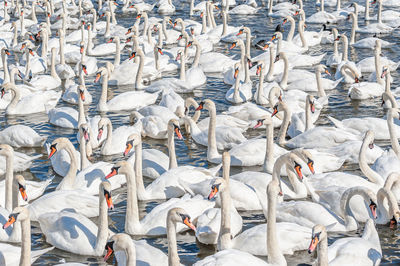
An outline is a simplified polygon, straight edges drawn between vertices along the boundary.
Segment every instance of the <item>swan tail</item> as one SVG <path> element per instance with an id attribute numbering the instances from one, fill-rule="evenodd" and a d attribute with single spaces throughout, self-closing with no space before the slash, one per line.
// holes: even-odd
<path id="1" fill-rule="evenodd" d="M 336 126 L 334 127 L 341 128 L 345 128 L 345 127 L 342 122 L 330 116 L 327 116 L 330 121 Z"/>

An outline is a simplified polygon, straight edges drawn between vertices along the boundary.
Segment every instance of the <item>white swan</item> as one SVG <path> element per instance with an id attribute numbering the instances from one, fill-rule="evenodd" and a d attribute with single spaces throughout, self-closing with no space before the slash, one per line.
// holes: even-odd
<path id="1" fill-rule="evenodd" d="M 55 248 L 53 247 L 47 248 L 39 250 L 31 251 L 31 225 L 29 217 L 30 217 L 28 209 L 24 207 L 16 207 L 12 212 L 9 217 L 8 221 L 4 224 L 1 230 L 8 229 L 6 228 L 15 223 L 21 223 L 21 233 L 22 237 L 21 242 L 23 243 L 21 247 L 16 246 L 2 243 L 0 243 L 0 257 L 4 265 L 18 265 L 27 266 L 32 264 L 42 255 Z"/>
<path id="2" fill-rule="evenodd" d="M 17 148 L 24 147 L 41 147 L 47 138 L 48 137 L 43 137 L 38 134 L 35 130 L 30 127 L 23 125 L 12 125 L 0 131 L 0 143 L 7 144 Z"/>
<path id="3" fill-rule="evenodd" d="M 391 33 L 395 29 L 387 25 L 382 22 L 382 3 L 385 1 L 380 0 L 376 0 L 379 2 L 378 9 L 377 19 L 377 23 L 372 23 L 356 30 L 357 32 L 364 33 L 375 34 L 373 33 L 380 34 L 384 34 Z"/>
<path id="4" fill-rule="evenodd" d="M 234 65 L 234 70 L 235 68 L 234 74 L 235 84 L 226 92 L 225 99 L 230 102 L 233 103 L 242 103 L 248 101 L 252 99 L 252 85 L 250 79 L 251 78 L 246 79 L 242 82 L 241 82 L 239 77 L 240 71 L 240 66 L 241 64 L 239 62 Z M 246 68 L 248 64 L 244 64 L 246 65 L 241 67 Z"/>
<path id="5" fill-rule="evenodd" d="M 98 110 L 102 112 L 112 111 L 129 110 L 146 106 L 155 103 L 159 95 L 159 92 L 152 93 L 148 93 L 141 91 L 133 91 L 122 93 L 112 98 L 111 100 L 107 101 L 108 79 L 108 71 L 105 67 L 101 67 L 96 75 L 96 82 L 103 76 L 102 85 L 102 91 L 97 107 Z"/>
<path id="6" fill-rule="evenodd" d="M 55 247 L 75 254 L 82 255 L 101 256 L 109 235 L 107 222 L 108 218 L 107 209 L 113 209 L 114 207 L 111 195 L 111 185 L 107 182 L 102 182 L 99 187 L 99 224 L 98 226 L 85 216 L 76 212 L 66 210 L 59 212 L 49 212 L 41 215 L 38 219 L 41 229 L 46 238 L 46 241 Z"/>
<path id="7" fill-rule="evenodd" d="M 382 252 L 378 234 L 375 227 L 373 219 L 369 219 L 366 223 L 362 237 L 347 237 L 336 240 L 328 249 L 327 235 L 326 228 L 322 225 L 317 225 L 313 226 L 311 242 L 307 252 L 312 253 L 318 246 L 318 256 L 317 263 L 320 265 L 341 265 L 345 262 L 353 261 L 354 260 L 363 265 L 378 265 L 382 257 Z"/>
<path id="8" fill-rule="evenodd" d="M 23 97 L 21 97 L 21 91 L 18 87 L 11 83 L 7 83 L 2 85 L 1 94 L 4 95 L 5 91 L 10 91 L 14 94 L 12 100 L 9 104 L 6 109 L 6 114 L 11 115 L 23 115 L 35 113 L 44 112 L 49 109 L 54 108 L 61 96 L 61 92 L 51 91 L 39 91 Z"/>

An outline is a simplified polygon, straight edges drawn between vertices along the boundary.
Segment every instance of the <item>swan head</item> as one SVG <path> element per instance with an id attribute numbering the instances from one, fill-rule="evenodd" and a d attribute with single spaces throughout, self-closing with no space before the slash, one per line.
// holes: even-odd
<path id="1" fill-rule="evenodd" d="M 315 100 L 314 96 L 310 95 L 307 95 L 306 100 L 306 104 L 308 104 L 310 109 L 311 113 L 315 113 Z"/>
<path id="2" fill-rule="evenodd" d="M 215 104 L 212 100 L 208 99 L 205 100 L 200 102 L 198 108 L 197 106 L 196 111 L 198 111 L 204 109 L 209 110 L 207 111 L 214 110 L 215 112 Z"/>
<path id="3" fill-rule="evenodd" d="M 134 133 L 129 136 L 126 142 L 126 147 L 124 152 L 123 155 L 126 156 L 128 155 L 132 148 L 140 144 L 141 144 L 141 135 L 136 133 Z"/>
<path id="4" fill-rule="evenodd" d="M 79 126 L 79 131 L 80 137 L 84 137 L 84 138 L 86 142 L 86 143 L 90 141 L 89 128 L 88 124 L 86 123 L 84 123 Z"/>
<path id="5" fill-rule="evenodd" d="M 106 250 L 106 254 L 103 261 L 107 261 L 111 255 L 115 252 L 122 251 L 129 249 L 134 252 L 135 252 L 135 245 L 134 245 L 130 236 L 124 233 L 120 233 L 112 236 L 106 244 L 105 249 Z"/>
<path id="6" fill-rule="evenodd" d="M 101 76 L 108 75 L 108 71 L 106 67 L 101 67 L 96 74 L 96 76 L 94 82 L 97 83 L 101 77 Z"/>
<path id="7" fill-rule="evenodd" d="M 0 144 L 0 155 L 7 156 L 13 156 L 14 150 L 10 145 L 6 144 Z"/>
<path id="8" fill-rule="evenodd" d="M 65 148 L 68 146 L 72 146 L 71 142 L 66 138 L 62 137 L 60 138 L 58 138 L 53 141 L 50 147 L 50 153 L 48 157 L 50 159 L 56 152 Z"/>
<path id="9" fill-rule="evenodd" d="M 387 75 L 390 74 L 390 69 L 386 64 L 382 69 L 381 78 L 383 78 Z"/>
<path id="10" fill-rule="evenodd" d="M 240 62 L 236 62 L 238 63 L 235 63 L 234 68 L 234 79 L 237 79 L 239 74 L 240 66 L 241 65 Z"/>
<path id="11" fill-rule="evenodd" d="M 191 97 L 187 97 L 189 98 L 186 98 L 185 103 L 185 114 L 187 114 L 191 106 L 193 106 L 195 109 L 198 108 L 199 104 Z"/>
<path id="12" fill-rule="evenodd" d="M 104 131 L 104 127 L 109 125 L 110 123 L 111 125 L 111 121 L 107 118 L 101 118 L 98 123 L 98 133 L 97 140 L 100 140 Z"/>
<path id="13" fill-rule="evenodd" d="M 284 111 L 285 113 L 288 109 L 288 107 L 284 101 L 280 100 L 279 100 L 277 104 L 276 103 L 274 107 L 273 108 L 273 114 L 272 112 L 271 117 L 275 116 L 279 111 Z"/>
<path id="14" fill-rule="evenodd" d="M 171 119 L 170 121 L 169 119 L 168 126 L 168 131 L 174 131 L 174 132 L 178 138 L 178 139 L 182 140 L 183 138 L 180 127 L 179 121 L 175 119 Z"/>
<path id="15" fill-rule="evenodd" d="M 134 172 L 133 167 L 129 162 L 125 161 L 120 161 L 113 165 L 110 172 L 105 178 L 106 179 L 108 179 L 116 175 L 121 174 L 130 174 Z"/>
<path id="16" fill-rule="evenodd" d="M 302 174 L 301 169 L 300 160 L 304 161 L 307 165 L 312 174 L 315 174 L 314 163 L 313 157 L 311 153 L 307 150 L 302 148 L 298 148 L 300 149 L 293 150 L 291 155 L 290 158 L 294 164 L 294 168 L 300 180 L 301 178 L 302 180 Z"/>
<path id="17" fill-rule="evenodd" d="M 112 210 L 114 207 L 112 199 L 111 191 L 112 189 L 111 184 L 107 181 L 103 181 L 99 186 L 99 195 L 103 195 L 106 201 L 108 209 Z"/>
<path id="18" fill-rule="evenodd" d="M 269 116 L 265 116 L 258 120 L 257 119 L 257 124 L 252 128 L 255 129 L 256 129 L 262 126 L 263 125 L 270 125 L 272 124 L 272 120 L 270 116 L 268 115 Z"/>
<path id="19" fill-rule="evenodd" d="M 257 62 L 257 66 L 256 75 L 260 75 L 261 71 L 261 70 L 265 68 L 265 62 L 262 60 L 261 60 Z"/>
<path id="20" fill-rule="evenodd" d="M 179 50 L 178 50 L 176 58 L 176 61 L 183 60 L 184 58 L 183 53 L 184 55 L 184 51 L 181 49 Z"/>
<path id="21" fill-rule="evenodd" d="M 315 225 L 312 230 L 311 242 L 309 247 L 308 249 L 308 253 L 311 254 L 316 248 L 318 244 L 321 240 L 326 238 L 327 236 L 326 230 L 325 226 L 321 225 Z"/>
<path id="22" fill-rule="evenodd" d="M 327 66 L 323 65 L 324 64 L 320 64 L 316 67 L 317 71 L 321 72 L 319 73 L 324 73 L 330 76 L 331 76 L 331 74 L 328 69 Z"/>
<path id="23" fill-rule="evenodd" d="M 25 178 L 21 175 L 16 175 L 14 178 L 14 180 L 18 186 L 18 191 L 19 191 L 21 196 L 23 200 L 27 202 L 28 201 L 28 197 L 26 191 L 26 183 Z"/>
<path id="24" fill-rule="evenodd" d="M 196 231 L 196 227 L 192 223 L 190 215 L 182 208 L 173 208 L 168 211 L 167 220 L 167 225 L 169 220 L 175 224 L 179 222 L 184 224 L 190 228 L 194 231 Z"/>
<path id="25" fill-rule="evenodd" d="M 9 216 L 9 218 L 5 224 L 3 225 L 3 229 L 5 229 L 12 225 L 13 224 L 18 221 L 20 222 L 22 221 L 30 218 L 29 212 L 27 208 L 25 207 L 16 207 Z"/>
<path id="26" fill-rule="evenodd" d="M 222 178 L 216 178 L 211 186 L 211 190 L 209 194 L 208 199 L 210 200 L 216 197 L 217 193 L 219 192 L 223 192 L 227 186 L 227 182 Z"/>

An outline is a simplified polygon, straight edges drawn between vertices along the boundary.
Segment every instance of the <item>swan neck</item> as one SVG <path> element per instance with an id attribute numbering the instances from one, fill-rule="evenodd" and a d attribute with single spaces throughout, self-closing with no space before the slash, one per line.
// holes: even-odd
<path id="1" fill-rule="evenodd" d="M 396 112 L 394 109 L 390 109 L 388 112 L 387 117 L 387 123 L 389 130 L 390 137 L 392 148 L 395 153 L 400 160 L 400 146 L 397 137 L 396 131 L 394 125 L 394 121 L 393 113 Z"/>
<path id="2" fill-rule="evenodd" d="M 22 232 L 21 243 L 21 249 L 20 266 L 30 266 L 31 264 L 31 228 L 30 219 L 28 218 L 21 221 L 21 228 Z"/>
<path id="3" fill-rule="evenodd" d="M 378 24 L 382 24 L 382 1 L 378 1 L 378 12 L 377 16 Z"/>
<path id="4" fill-rule="evenodd" d="M 120 43 L 119 41 L 115 41 L 116 45 L 116 53 L 114 59 L 114 66 L 116 67 L 120 65 Z"/>
<path id="5" fill-rule="evenodd" d="M 108 80 L 108 73 L 104 73 L 102 79 L 102 88 L 101 95 L 99 101 L 99 110 L 102 111 L 107 111 L 105 110 L 101 110 L 103 109 L 107 106 L 107 102 Z"/>
<path id="6" fill-rule="evenodd" d="M 267 75 L 267 81 L 271 81 L 273 79 L 274 71 L 274 67 L 275 63 L 274 60 L 276 55 L 275 51 L 276 50 L 272 48 L 274 47 L 270 47 L 269 52 L 270 50 L 269 65 L 269 69 Z"/>
<path id="7" fill-rule="evenodd" d="M 354 44 L 355 42 L 355 38 L 356 30 L 358 27 L 357 23 L 358 25 L 357 19 L 355 15 L 351 14 L 352 20 L 352 25 L 350 41 L 350 45 Z"/>
<path id="8" fill-rule="evenodd" d="M 132 167 L 127 167 L 129 168 L 125 171 L 125 175 L 127 183 L 127 201 L 126 214 L 125 227 L 125 231 L 130 234 L 139 234 L 138 230 L 140 225 L 139 214 L 137 189 L 137 183 L 134 171 L 133 172 Z"/>
<path id="9" fill-rule="evenodd" d="M 88 167 L 89 166 L 89 162 L 87 156 L 87 151 L 86 146 L 87 144 L 85 139 L 83 135 L 80 138 L 80 145 L 81 165 L 80 169 L 82 170 Z"/>
<path id="10" fill-rule="evenodd" d="M 178 167 L 176 155 L 175 149 L 174 134 L 172 126 L 169 126 L 168 131 L 168 144 L 169 162 L 169 169 L 172 169 Z"/>
<path id="11" fill-rule="evenodd" d="M 167 228 L 168 248 L 168 265 L 171 266 L 179 266 L 180 264 L 180 260 L 178 254 L 177 246 L 176 233 L 176 225 L 174 221 L 173 222 L 170 216 L 168 216 L 167 219 Z"/>
<path id="12" fill-rule="evenodd" d="M 136 76 L 136 89 L 138 89 L 142 88 L 142 79 L 144 64 L 144 58 L 145 58 L 141 50 L 138 50 L 138 57 L 140 58 L 139 63 L 139 64 Z"/>
<path id="13" fill-rule="evenodd" d="M 136 185 L 139 192 L 139 194 L 140 194 L 144 193 L 145 189 L 143 181 L 142 166 L 142 142 L 140 141 L 135 147 L 135 162 L 134 167 L 136 179 Z"/>
<path id="14" fill-rule="evenodd" d="M 192 67 L 198 67 L 200 58 L 201 51 L 201 47 L 199 43 L 198 42 L 194 43 L 196 44 L 196 52 L 194 61 Z"/>
<path id="15" fill-rule="evenodd" d="M 223 250 L 231 248 L 232 244 L 231 238 L 231 199 L 229 185 L 229 176 L 228 178 L 228 182 L 226 182 L 224 191 L 221 192 L 221 223 L 219 235 L 218 244 L 219 250 Z"/>
<path id="16" fill-rule="evenodd" d="M 371 182 L 379 185 L 383 185 L 383 180 L 381 176 L 378 173 L 371 169 L 366 160 L 366 151 L 369 147 L 369 141 L 364 140 L 361 147 L 359 154 L 359 164 L 360 168 L 363 173 L 368 179 Z"/>
<path id="17" fill-rule="evenodd" d="M 273 169 L 274 161 L 274 156 L 273 158 L 274 150 L 273 130 L 273 126 L 272 122 L 266 125 L 266 152 L 264 160 L 263 168 L 264 172 L 271 173 Z"/>
<path id="18" fill-rule="evenodd" d="M 325 97 L 327 96 L 325 90 L 322 85 L 321 74 L 321 73 L 317 68 L 316 73 L 316 79 L 317 85 L 318 97 Z"/>
<path id="19" fill-rule="evenodd" d="M 103 188 L 100 188 L 99 195 L 99 223 L 96 241 L 95 249 L 95 253 L 101 255 L 102 255 L 108 238 L 108 216 L 107 203 L 104 195 Z"/>
<path id="20" fill-rule="evenodd" d="M 57 190 L 68 189 L 72 189 L 75 182 L 75 179 L 78 168 L 78 159 L 76 156 L 76 154 L 74 146 L 69 142 L 67 142 L 64 147 L 65 150 L 70 158 L 70 166 L 68 171 L 66 175 L 60 183 L 57 188 Z M 81 153 L 81 157 L 86 155 L 84 154 L 83 156 Z"/>
<path id="21" fill-rule="evenodd" d="M 382 71 L 381 63 L 380 52 L 382 51 L 376 50 L 374 56 L 374 61 L 375 65 L 376 77 L 377 83 L 381 85 L 384 85 L 384 82 L 381 77 Z M 375 48 L 378 49 L 380 48 Z M 390 85 L 390 80 L 389 83 Z"/>
<path id="22" fill-rule="evenodd" d="M 317 265 L 320 266 L 328 266 L 328 243 L 326 235 L 325 237 L 321 238 L 320 242 L 319 242 L 317 251 L 318 255 Z"/>
<path id="23" fill-rule="evenodd" d="M 312 127 L 312 123 L 313 125 L 311 118 L 311 109 L 310 102 L 307 98 L 306 102 L 305 113 L 305 122 L 306 126 L 305 127 L 305 131 L 307 131 L 311 129 Z"/>
<path id="24" fill-rule="evenodd" d="M 286 39 L 288 42 L 292 42 L 293 36 L 294 36 L 295 28 L 295 21 L 291 16 L 286 18 L 289 20 L 290 24 L 290 29 Z"/>
<path id="25" fill-rule="evenodd" d="M 285 105 L 284 110 L 284 116 L 283 121 L 280 128 L 278 136 L 278 141 L 279 145 L 283 145 L 286 143 L 285 136 L 286 138 L 286 134 L 291 118 L 291 112 Z"/>
<path id="26" fill-rule="evenodd" d="M 343 40 L 343 50 L 342 61 L 348 61 L 348 41 L 347 37 L 344 37 Z"/>
<path id="27" fill-rule="evenodd" d="M 212 107 L 208 109 L 209 113 L 209 117 L 210 117 L 209 121 L 208 136 L 208 158 L 211 158 L 218 154 L 216 138 L 216 111 L 214 103 L 212 103 Z"/>

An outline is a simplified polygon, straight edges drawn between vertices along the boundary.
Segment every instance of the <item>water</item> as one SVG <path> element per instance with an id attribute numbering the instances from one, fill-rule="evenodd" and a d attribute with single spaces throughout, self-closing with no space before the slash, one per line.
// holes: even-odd
<path id="1" fill-rule="evenodd" d="M 328 124 L 327 115 L 340 119 L 369 116 L 382 117 L 385 111 L 380 107 L 381 99 L 377 99 L 362 101 L 351 101 L 347 96 L 347 87 L 340 85 L 334 90 L 329 92 L 329 105 L 324 108 L 320 118 L 317 122 L 318 125 Z M 22 124 L 29 125 L 43 135 L 48 136 L 49 143 L 59 136 L 67 137 L 76 145 L 76 131 L 57 128 L 49 124 L 46 115 L 41 114 L 18 117 L 5 116 L 3 110 L 0 114 L 0 122 L 2 128 L 15 124 Z M 262 7 L 257 15 L 235 16 L 230 15 L 229 24 L 236 26 L 245 25 L 251 28 L 253 36 L 270 38 L 276 26 L 282 20 L 268 18 L 266 8 Z M 198 244 L 192 232 L 178 236 L 178 247 L 181 263 L 189 265 L 202 258 L 215 252 L 214 247 L 208 247 Z M 196 90 L 193 94 L 196 100 L 212 99 L 216 104 L 218 114 L 227 109 L 230 105 L 225 99 L 225 93 L 231 86 L 224 84 L 221 78 L 209 77 L 206 85 Z M 176 149 L 179 165 L 187 164 L 205 167 L 209 165 L 206 159 L 206 148 L 195 143 L 186 135 L 184 141 L 176 141 Z M 384 258 L 382 264 L 400 263 L 399 249 L 400 239 L 398 231 L 391 230 L 385 226 L 377 226 L 380 236 Z M 87 263 L 93 265 L 104 264 L 101 257 L 84 257 L 55 249 L 39 258 L 34 265 L 49 265 L 56 264 L 62 261 Z M 17 149 L 28 154 L 42 154 L 43 156 L 35 161 L 33 167 L 23 174 L 27 179 L 44 180 L 56 174 L 51 167 L 44 148 L 36 149 Z M 110 229 L 115 232 L 123 232 L 125 216 L 125 201 L 116 205 L 114 210 L 109 213 L 109 219 Z M 101 89 L 99 84 L 93 84 L 93 76 L 86 79 L 88 89 L 94 98 L 93 103 L 88 109 L 90 117 L 96 115 L 95 105 L 99 98 Z M 266 222 L 261 212 L 241 213 L 244 219 L 244 230 L 261 223 Z M 32 237 L 32 249 L 41 249 L 49 246 L 40 231 L 37 224 L 33 224 Z M 304 263 L 311 263 L 314 258 L 305 252 L 296 252 L 293 256 L 286 256 L 289 266 Z M 121 112 L 117 113 L 107 113 L 115 128 L 128 123 L 129 119 L 129 112 Z M 350 60 L 357 62 L 366 57 L 373 56 L 373 50 L 365 49 L 356 50 L 351 48 L 349 52 Z M 145 148 L 150 147 L 159 149 L 166 153 L 166 141 L 152 140 L 147 138 L 143 140 Z M 188 3 L 174 3 L 177 11 L 172 19 L 179 17 L 188 18 Z M 166 238 L 146 238 L 150 244 L 167 252 L 167 243 Z M 394 61 L 399 61 L 400 47 L 395 45 L 392 49 L 383 49 L 384 55 Z M 127 27 L 131 25 L 134 20 L 132 15 L 118 13 L 117 17 L 119 24 Z M 150 201 L 152 202 L 140 202 L 141 215 L 143 216 L 160 202 Z M 228 50 L 228 44 L 219 44 L 214 50 L 231 55 L 235 54 L 238 58 L 238 49 Z M 324 52 L 332 53 L 332 45 L 321 45 L 311 49 L 312 54 L 320 54 Z M 344 21 L 336 25 L 340 33 L 346 32 L 349 37 L 351 23 Z M 115 162 L 123 159 L 121 155 L 103 157 L 96 152 L 95 159 Z M 304 1 L 306 14 L 310 15 L 315 12 L 315 1 Z M 343 234 L 330 235 L 329 240 L 330 244 L 339 237 L 360 235 L 360 231 Z M 110 86 L 109 92 L 116 95 L 122 92 L 129 91 L 131 87 L 119 87 Z M 392 42 L 398 42 L 399 33 L 397 29 L 393 34 L 381 37 L 385 40 Z M 53 191 L 62 178 L 57 175 L 46 193 Z M 398 72 L 392 72 L 394 83 L 391 88 L 399 86 Z M 248 130 L 246 137 L 260 135 L 262 131 Z M 320 28 L 316 25 L 309 24 L 306 30 L 316 31 Z M 116 194 L 127 192 L 124 187 L 112 193 Z M 361 15 L 359 15 L 359 26 L 361 27 L 365 25 Z M 262 52 L 252 48 L 252 57 Z M 121 59 L 125 60 L 129 54 L 125 49 Z M 232 174 L 240 172 L 242 168 L 232 168 Z M 351 1 L 342 1 L 342 6 L 348 6 Z M 160 17 L 155 11 L 148 15 Z M 68 104 L 60 102 L 58 106 L 68 106 Z M 364 4 L 365 0 L 357 0 L 359 4 Z M 389 143 L 379 143 L 387 147 Z M 329 12 L 334 8 L 325 8 Z M 39 21 L 43 20 L 43 17 L 39 16 Z M 360 34 L 355 37 L 360 40 Z M 100 38 L 99 43 L 105 40 Z M 351 166 L 352 170 L 358 168 Z M 221 22 L 218 17 L 217 23 Z M 200 21 L 199 17 L 194 18 Z"/>

